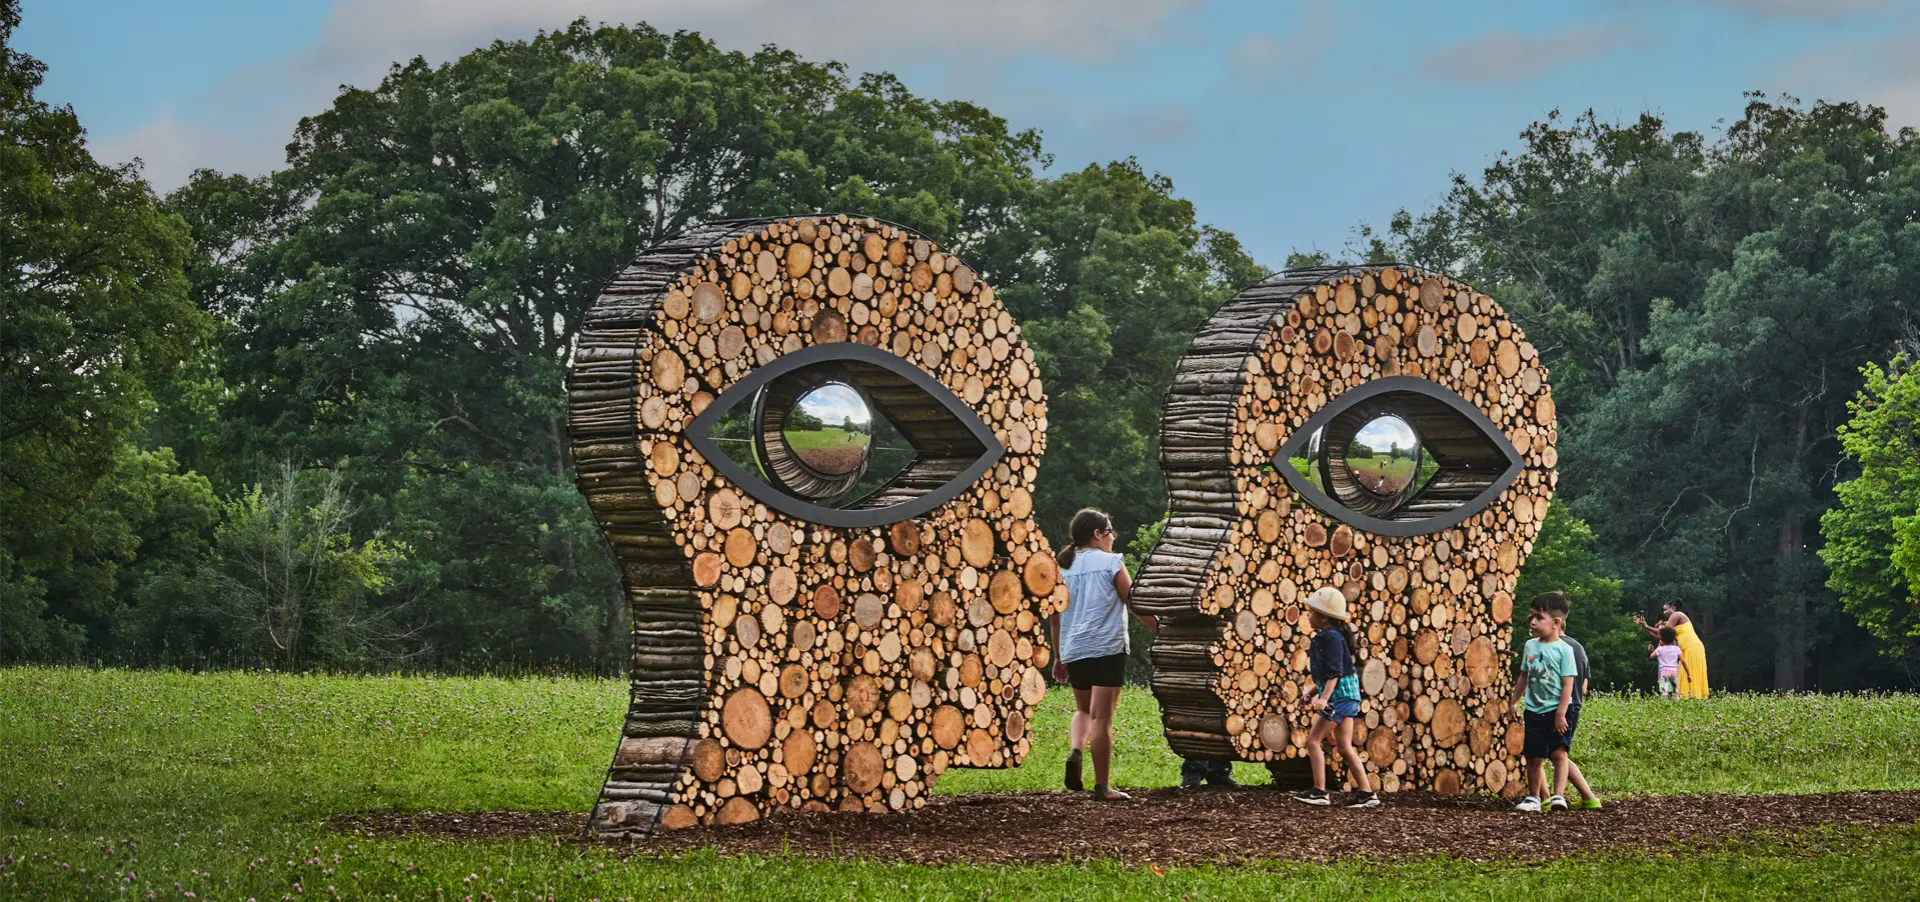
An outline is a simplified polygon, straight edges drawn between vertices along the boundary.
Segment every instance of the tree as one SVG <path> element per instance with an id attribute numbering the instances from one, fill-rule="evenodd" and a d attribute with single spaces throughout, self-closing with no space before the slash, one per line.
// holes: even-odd
<path id="1" fill-rule="evenodd" d="M 407 546 L 375 538 L 356 544 L 347 528 L 352 515 L 338 472 L 304 473 L 287 466 L 271 487 L 258 485 L 229 502 L 226 519 L 217 530 L 207 584 L 251 644 L 248 652 L 290 671 L 315 666 L 365 666 L 368 654 L 407 636 L 398 622 L 399 607 L 374 608 L 365 603 L 367 594 L 390 586 L 390 570 L 409 554 Z"/>
<path id="2" fill-rule="evenodd" d="M 1049 395 L 1049 443 L 1037 486 L 1035 508 L 1039 524 L 1059 541 L 1073 511 L 1090 506 L 1107 510 L 1122 528 L 1136 528 L 1158 519 L 1166 508 L 1164 479 L 1157 463 L 1161 401 L 1194 330 L 1232 293 L 1262 275 L 1232 235 L 1199 225 L 1191 203 L 1174 196 L 1171 180 L 1148 174 L 1132 159 L 1070 173 L 1039 185 L 1009 232 L 982 244 L 988 253 L 984 266 L 997 275 L 996 288 L 1033 348 Z"/>
<path id="3" fill-rule="evenodd" d="M 94 501 L 148 401 L 150 384 L 168 378 L 206 333 L 207 319 L 189 303 L 183 269 L 189 244 L 181 220 L 160 210 L 134 165 L 103 167 L 86 150 L 83 131 L 70 108 L 50 106 L 34 97 L 45 73 L 42 63 L 11 48 L 20 16 L 17 2 L 0 1 L 0 337 L 0 510 L 0 622 L 7 626 L 0 642 L 0 661 L 50 647 L 68 628 L 46 617 L 46 583 L 71 569 L 74 556 L 103 541 L 79 513 Z"/>
<path id="4" fill-rule="evenodd" d="M 1869 362 L 1862 370 L 1866 383 L 1848 407 L 1851 417 L 1838 433 L 1847 456 L 1861 468 L 1858 476 L 1835 486 L 1839 504 L 1821 516 L 1821 529 L 1826 541 L 1819 554 L 1830 570 L 1826 585 L 1838 595 L 1846 610 L 1894 656 L 1920 650 L 1920 374 L 1904 359 L 1896 358 L 1887 370 Z"/>

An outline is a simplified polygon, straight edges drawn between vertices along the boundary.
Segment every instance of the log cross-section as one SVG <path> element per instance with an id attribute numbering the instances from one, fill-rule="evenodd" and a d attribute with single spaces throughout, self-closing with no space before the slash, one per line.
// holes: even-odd
<path id="1" fill-rule="evenodd" d="M 632 625 L 631 694 L 620 742 L 586 829 L 597 836 L 646 835 L 662 829 L 751 821 L 779 808 L 890 810 L 923 806 L 936 780 L 949 767 L 1007 767 L 1024 758 L 1050 655 L 1044 623 L 1065 601 L 1046 541 L 1031 519 L 1033 485 L 1045 443 L 1046 407 L 1032 352 L 985 280 L 931 242 L 897 226 L 840 214 L 706 224 L 648 249 L 606 285 L 586 318 L 569 374 L 570 435 L 577 481 L 620 568 Z M 921 456 L 857 503 L 865 512 L 897 503 L 904 512 L 868 526 L 836 526 L 784 513 L 735 483 L 689 437 L 689 427 L 727 391 L 785 356 L 833 342 L 854 343 L 902 371 L 847 363 L 842 369 L 914 444 Z M 951 424 L 953 397 L 976 424 Z M 925 384 L 952 396 L 928 403 Z"/>
<path id="2" fill-rule="evenodd" d="M 1313 689 L 1306 662 L 1311 633 L 1304 597 L 1321 586 L 1337 586 L 1349 601 L 1365 700 L 1356 742 L 1387 792 L 1408 788 L 1512 794 L 1522 788 L 1508 670 L 1496 653 L 1511 636 L 1517 568 L 1531 548 L 1554 487 L 1557 432 L 1545 369 L 1535 350 L 1492 299 L 1442 274 L 1391 266 L 1298 268 L 1248 288 L 1222 306 L 1195 334 L 1167 395 L 1162 420 L 1162 464 L 1171 498 L 1169 521 L 1136 580 L 1130 605 L 1161 622 L 1152 647 L 1154 688 L 1169 743 L 1183 757 L 1274 762 L 1303 757 L 1311 716 L 1300 699 Z M 1311 433 L 1308 421 L 1362 387 L 1395 376 L 1418 377 L 1475 409 L 1500 435 L 1475 437 L 1476 423 L 1440 416 L 1431 399 L 1384 400 L 1328 430 L 1327 440 L 1346 442 L 1363 419 L 1402 406 L 1401 417 L 1429 435 L 1434 457 L 1447 465 L 1404 506 L 1390 509 L 1397 524 L 1456 512 L 1432 531 L 1389 535 L 1363 528 L 1390 510 L 1349 490 L 1346 466 L 1302 461 L 1335 484 L 1311 497 L 1301 492 L 1313 476 L 1287 473 Z M 1487 475 L 1509 450 L 1518 456 L 1518 471 Z"/>

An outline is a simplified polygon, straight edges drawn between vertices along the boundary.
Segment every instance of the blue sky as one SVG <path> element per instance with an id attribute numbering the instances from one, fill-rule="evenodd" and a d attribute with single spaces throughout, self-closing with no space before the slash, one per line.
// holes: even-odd
<path id="1" fill-rule="evenodd" d="M 1170 177 L 1205 222 L 1236 232 L 1264 265 L 1279 266 L 1290 249 L 1341 248 L 1359 222 L 1383 226 L 1396 209 L 1427 210 L 1444 195 L 1451 172 L 1477 172 L 1547 110 L 1593 110 L 1610 119 L 1656 110 L 1677 127 L 1709 131 L 1738 116 L 1746 89 L 1880 103 L 1900 125 L 1920 124 L 1920 2 L 1901 0 L 1639 0 L 1431 2 L 1283 0 L 1268 3 L 1195 0 L 976 0 L 964 4 L 874 0 L 585 0 L 561 3 L 520 0 L 172 0 L 26 0 L 16 46 L 50 65 L 43 99 L 74 105 L 102 159 L 143 158 L 149 178 L 164 191 L 198 166 L 259 174 L 278 164 L 296 119 L 324 108 L 339 84 L 375 84 L 390 62 L 419 55 L 438 63 L 494 39 L 524 37 L 575 18 L 697 29 L 727 46 L 745 49 L 771 42 L 860 70 L 893 70 L 923 95 L 976 101 L 1022 127 L 1040 128 L 1059 169 L 1132 156 Z"/>

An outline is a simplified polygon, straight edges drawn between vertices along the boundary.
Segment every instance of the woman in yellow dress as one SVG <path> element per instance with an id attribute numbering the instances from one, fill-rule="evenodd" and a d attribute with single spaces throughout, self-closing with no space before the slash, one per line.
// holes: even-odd
<path id="1" fill-rule="evenodd" d="M 1639 614 L 1634 615 L 1634 621 L 1657 641 L 1662 627 L 1674 628 L 1684 664 L 1677 688 L 1679 698 L 1707 698 L 1709 694 L 1707 671 L 1704 646 L 1693 627 L 1688 616 L 1679 610 L 1677 603 L 1667 601 L 1663 606 L 1663 620 L 1651 625 Z"/>

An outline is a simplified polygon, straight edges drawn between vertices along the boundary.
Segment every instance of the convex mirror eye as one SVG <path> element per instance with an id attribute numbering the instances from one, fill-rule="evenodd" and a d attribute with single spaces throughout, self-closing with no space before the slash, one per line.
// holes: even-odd
<path id="1" fill-rule="evenodd" d="M 1455 525 L 1487 506 L 1508 487 L 1524 466 L 1519 453 L 1485 414 L 1447 387 L 1418 377 L 1396 376 L 1368 382 L 1336 398 L 1308 420 L 1275 452 L 1275 469 L 1314 507 L 1354 527 L 1383 535 L 1410 536 L 1434 532 Z"/>
<path id="2" fill-rule="evenodd" d="M 722 394 L 688 427 L 688 439 L 712 465 L 758 500 L 779 511 L 829 526 L 852 527 L 882 525 L 917 516 L 960 494 L 998 461 L 1005 450 L 975 413 L 924 370 L 886 351 L 855 342 L 819 344 L 779 357 L 746 376 Z"/>

